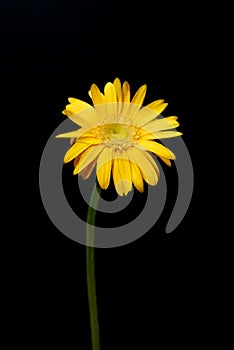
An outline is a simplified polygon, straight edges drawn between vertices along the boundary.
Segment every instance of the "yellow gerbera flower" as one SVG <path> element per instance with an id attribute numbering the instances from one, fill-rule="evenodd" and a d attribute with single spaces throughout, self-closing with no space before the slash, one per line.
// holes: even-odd
<path id="1" fill-rule="evenodd" d="M 130 85 L 126 81 L 121 85 L 120 79 L 116 78 L 113 83 L 109 82 L 105 85 L 103 94 L 96 85 L 92 84 L 89 94 L 93 102 L 93 106 L 83 101 L 73 98 L 68 99 L 70 103 L 63 112 L 75 123 L 81 127 L 75 131 L 58 135 L 57 137 L 71 138 L 72 147 L 66 152 L 64 163 L 74 160 L 74 174 L 80 174 L 84 180 L 88 178 L 96 165 L 97 181 L 102 189 L 108 189 L 112 172 L 115 187 L 117 192 L 120 196 L 126 195 L 132 188 L 132 184 L 142 193 L 144 188 L 144 181 L 151 185 L 156 185 L 158 181 L 159 168 L 149 152 L 152 152 L 170 166 L 175 157 L 174 153 L 160 143 L 156 142 L 155 139 L 169 138 L 181 135 L 180 132 L 169 130 L 178 127 L 177 117 L 157 118 L 168 105 L 162 99 L 154 101 L 146 106 L 142 106 L 146 91 L 146 84 L 140 87 L 130 101 Z"/>

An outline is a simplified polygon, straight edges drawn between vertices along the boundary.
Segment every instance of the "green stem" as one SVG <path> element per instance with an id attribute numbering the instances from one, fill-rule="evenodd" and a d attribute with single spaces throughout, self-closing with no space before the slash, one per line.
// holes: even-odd
<path id="1" fill-rule="evenodd" d="M 88 297 L 90 320 L 91 333 L 92 345 L 92 350 L 100 350 L 99 328 L 97 307 L 96 288 L 95 276 L 95 272 L 94 237 L 95 226 L 96 210 L 101 190 L 99 185 L 95 185 L 92 193 L 89 205 L 87 217 L 86 234 L 86 261 L 87 285 Z"/>

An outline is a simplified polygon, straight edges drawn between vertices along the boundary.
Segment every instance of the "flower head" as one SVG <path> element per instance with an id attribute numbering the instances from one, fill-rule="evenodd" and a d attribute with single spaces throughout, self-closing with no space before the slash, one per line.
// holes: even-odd
<path id="1" fill-rule="evenodd" d="M 58 135 L 57 137 L 71 138 L 72 145 L 65 155 L 64 162 L 74 161 L 74 174 L 79 174 L 83 179 L 87 179 L 96 166 L 97 179 L 102 189 L 107 189 L 112 174 L 116 190 L 119 195 L 126 195 L 132 189 L 132 185 L 142 193 L 144 188 L 144 181 L 151 185 L 157 185 L 159 174 L 159 169 L 151 154 L 153 153 L 169 166 L 176 157 L 173 152 L 155 140 L 179 136 L 181 133 L 174 130 L 179 124 L 175 116 L 164 118 L 159 117 L 167 105 L 162 99 L 154 101 L 146 106 L 142 106 L 146 92 L 146 85 L 141 86 L 131 100 L 130 93 L 130 86 L 126 81 L 121 85 L 120 79 L 116 78 L 113 83 L 109 82 L 105 85 L 103 94 L 96 85 L 92 84 L 89 94 L 93 102 L 93 106 L 79 99 L 69 98 L 69 103 L 63 113 L 69 117 L 72 121 L 80 126 L 78 130 Z"/>

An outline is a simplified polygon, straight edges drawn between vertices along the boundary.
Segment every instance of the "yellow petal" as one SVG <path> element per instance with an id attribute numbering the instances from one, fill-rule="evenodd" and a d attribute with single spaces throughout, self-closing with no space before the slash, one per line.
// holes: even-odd
<path id="1" fill-rule="evenodd" d="M 73 161 L 74 168 L 75 166 L 76 168 L 76 164 L 77 166 L 79 159 L 80 161 L 80 155 L 76 157 Z"/>
<path id="2" fill-rule="evenodd" d="M 92 107 L 89 108 L 85 109 L 83 109 L 76 113 L 72 113 L 67 110 L 64 111 L 64 115 L 65 113 L 73 122 L 82 127 L 84 127 L 89 128 L 98 123 L 100 119 L 98 115 L 96 110 Z"/>
<path id="3" fill-rule="evenodd" d="M 166 107 L 167 107 L 168 103 L 161 103 L 154 107 L 154 109 L 145 107 L 139 110 L 134 119 L 134 123 L 136 123 L 136 125 L 141 126 L 145 125 L 150 122 L 154 119 L 158 117 Z"/>
<path id="4" fill-rule="evenodd" d="M 61 134 L 57 135 L 56 134 L 56 138 L 75 138 L 79 137 L 80 133 L 81 135 L 81 130 L 82 130 L 83 133 L 83 129 L 77 129 L 79 130 L 75 131 L 74 131 Z"/>
<path id="5" fill-rule="evenodd" d="M 96 159 L 94 159 L 88 166 L 81 171 L 80 171 L 79 175 L 85 180 L 88 179 L 88 178 L 91 174 L 96 164 Z"/>
<path id="6" fill-rule="evenodd" d="M 107 189 L 108 185 L 109 187 L 111 173 L 112 163 L 112 149 L 108 147 L 105 147 L 101 153 L 99 155 L 97 161 L 97 178 L 101 188 L 103 189 Z"/>
<path id="7" fill-rule="evenodd" d="M 68 98 L 70 104 L 66 105 L 66 109 L 63 112 L 63 114 L 69 115 L 77 113 L 80 111 L 87 109 L 92 108 L 92 106 L 84 101 L 73 98 Z"/>
<path id="8" fill-rule="evenodd" d="M 119 78 L 116 78 L 113 83 L 116 91 L 117 101 L 116 112 L 117 116 L 119 116 L 122 110 L 122 99 L 123 101 L 122 92 L 121 83 Z"/>
<path id="9" fill-rule="evenodd" d="M 169 159 L 162 157 L 159 158 L 167 165 L 171 167 L 171 161 Z"/>
<path id="10" fill-rule="evenodd" d="M 98 136 L 96 127 L 88 129 L 82 128 L 79 136 L 79 137 L 82 142 L 82 140 L 84 141 L 88 138 L 93 138 L 98 140 Z"/>
<path id="11" fill-rule="evenodd" d="M 65 110 L 62 113 L 68 116 L 72 121 L 81 126 L 86 126 L 87 124 L 87 119 L 91 117 L 90 116 L 91 114 L 95 114 L 95 111 L 92 106 L 87 103 L 80 100 L 76 100 L 76 101 L 80 101 L 79 102 L 72 104 L 67 105 Z M 84 110 L 86 115 L 87 115 L 86 119 L 82 120 L 84 119 L 81 117 L 81 112 L 84 112 Z M 76 99 L 70 98 L 68 99 L 70 100 L 74 100 Z"/>
<path id="12" fill-rule="evenodd" d="M 88 92 L 88 94 L 92 100 L 92 93 L 90 89 Z M 104 103 L 104 96 L 102 92 L 100 92 L 101 97 L 102 97 Z M 100 90 L 99 89 L 99 91 L 100 91 Z"/>
<path id="13" fill-rule="evenodd" d="M 91 138 L 95 138 L 97 134 L 95 128 L 89 128 L 91 129 L 83 128 L 78 129 L 78 130 L 62 134 L 56 135 L 56 138 L 75 138 L 73 139 L 79 138 L 83 138 L 81 137 L 87 138 L 87 137 Z"/>
<path id="14" fill-rule="evenodd" d="M 132 176 L 132 180 L 133 184 L 135 187 L 139 192 L 143 192 L 144 190 L 144 184 L 143 180 L 142 175 L 136 163 L 130 161 L 131 170 Z"/>
<path id="15" fill-rule="evenodd" d="M 99 154 L 105 146 L 102 143 L 91 148 L 89 152 L 87 152 L 83 158 L 79 161 L 74 171 L 74 174 L 80 172 L 90 164 L 93 160 L 97 158 Z"/>
<path id="16" fill-rule="evenodd" d="M 110 82 L 109 82 L 105 85 L 104 90 L 105 102 L 108 103 L 108 102 L 112 103 L 113 102 L 117 102 L 116 90 L 115 89 L 114 85 Z"/>
<path id="17" fill-rule="evenodd" d="M 154 134 L 154 138 L 157 139 L 171 138 L 181 136 L 182 134 L 181 132 L 173 131 L 164 131 L 160 132 L 155 132 Z"/>
<path id="18" fill-rule="evenodd" d="M 145 149 L 150 151 L 154 153 L 159 156 L 170 159 L 174 159 L 176 158 L 173 152 L 168 149 L 168 148 L 157 142 L 149 140 L 138 140 L 137 142 L 144 147 L 145 147 Z"/>
<path id="19" fill-rule="evenodd" d="M 95 160 L 92 162 L 85 168 L 80 172 L 79 173 L 79 174 L 84 180 L 87 179 L 90 175 L 92 171 L 96 164 L 96 162 Z M 90 152 L 91 149 L 95 147 L 95 146 L 92 145 L 83 152 L 77 157 L 75 158 L 73 163 L 75 168 L 73 174 L 76 175 L 77 173 L 76 168 L 78 163 L 84 158 L 86 154 Z"/>
<path id="20" fill-rule="evenodd" d="M 129 114 L 129 109 L 131 104 L 130 101 L 130 86 L 128 82 L 126 80 L 123 84 L 122 89 L 122 101 L 121 108 L 119 108 L 119 114 L 124 118 L 128 118 Z"/>
<path id="21" fill-rule="evenodd" d="M 155 112 L 156 116 L 160 115 L 163 111 L 168 105 L 168 103 L 164 103 L 163 101 L 165 100 L 157 100 L 150 104 L 145 107 L 147 109 L 151 111 L 151 110 Z"/>
<path id="22" fill-rule="evenodd" d="M 151 110 L 157 113 L 158 113 L 158 106 L 164 103 L 164 99 L 158 99 L 160 100 L 156 100 L 145 106 L 145 109 Z"/>
<path id="23" fill-rule="evenodd" d="M 155 171 L 158 177 L 159 175 L 160 172 L 158 167 L 156 163 L 152 157 L 152 155 L 147 152 L 145 152 L 144 155 L 151 164 Z"/>
<path id="24" fill-rule="evenodd" d="M 153 133 L 161 131 L 175 128 L 179 126 L 179 122 L 174 118 L 176 117 L 169 117 L 165 118 L 157 119 L 143 126 L 142 128 L 147 131 Z"/>
<path id="25" fill-rule="evenodd" d="M 117 100 L 118 102 L 122 102 L 122 94 L 121 83 L 119 78 L 116 78 L 113 83 L 116 91 Z"/>
<path id="26" fill-rule="evenodd" d="M 90 104 L 84 101 L 74 98 L 68 98 L 68 102 L 69 101 L 71 105 L 75 105 L 75 106 L 80 108 L 80 110 L 89 108 L 93 107 Z"/>
<path id="27" fill-rule="evenodd" d="M 74 145 L 70 147 L 70 148 L 66 153 L 64 158 L 64 162 L 66 163 L 70 161 L 76 157 L 80 154 L 86 149 L 90 146 L 90 143 L 87 142 L 87 143 L 77 141 Z"/>
<path id="28" fill-rule="evenodd" d="M 105 86 L 104 90 L 105 110 L 106 115 L 111 116 L 116 116 L 117 112 L 117 100 L 116 91 L 114 86 L 112 83 L 108 82 Z"/>
<path id="29" fill-rule="evenodd" d="M 103 96 L 100 91 L 96 84 L 92 84 L 90 91 L 91 91 L 91 95 L 93 102 L 94 105 L 96 105 L 104 103 Z"/>
<path id="30" fill-rule="evenodd" d="M 179 136 L 183 135 L 182 134 L 181 132 L 173 131 L 162 131 L 150 133 L 150 132 L 145 131 L 141 134 L 140 138 L 143 139 L 147 140 L 160 139 L 171 138 Z"/>
<path id="31" fill-rule="evenodd" d="M 133 104 L 138 105 L 136 106 L 140 106 L 142 105 L 146 94 L 147 86 L 145 83 L 144 85 L 143 85 L 138 89 L 133 98 L 131 102 Z"/>
<path id="32" fill-rule="evenodd" d="M 147 87 L 148 86 L 144 85 L 140 87 L 135 94 L 129 106 L 127 113 L 130 118 L 135 121 L 135 117 L 143 102 L 146 92 Z"/>
<path id="33" fill-rule="evenodd" d="M 151 185 L 156 185 L 158 181 L 158 176 L 154 168 L 149 160 L 145 154 L 146 153 L 145 151 L 141 151 L 136 148 L 132 148 L 127 151 L 129 156 L 130 161 L 134 163 L 138 166 L 145 181 Z"/>
<path id="34" fill-rule="evenodd" d="M 127 195 L 128 192 L 132 190 L 131 171 L 130 164 L 126 152 L 118 151 L 119 150 L 115 151 L 115 156 L 113 164 L 113 178 L 115 187 L 117 192 L 120 196 Z"/>
<path id="35" fill-rule="evenodd" d="M 147 117 L 148 119 L 152 118 L 151 120 L 156 118 L 157 114 L 157 113 L 154 109 L 158 108 L 158 104 L 159 105 L 165 102 L 163 101 L 165 100 L 161 99 L 155 101 L 140 109 L 136 115 L 134 121 L 137 122 L 138 122 L 145 119 Z"/>
<path id="36" fill-rule="evenodd" d="M 90 152 L 91 149 L 95 147 L 95 145 L 88 145 L 90 146 L 86 149 L 75 158 L 73 162 L 74 167 L 75 169 L 76 168 L 78 163 L 83 159 L 86 154 Z M 74 175 L 78 173 L 77 172 L 76 173 L 74 168 L 74 174 Z"/>
<path id="37" fill-rule="evenodd" d="M 117 151 L 117 156 L 119 157 L 120 171 L 122 179 L 127 180 L 129 183 L 133 182 L 131 180 L 131 170 L 128 156 L 127 152 L 123 150 L 124 151 Z"/>
<path id="38" fill-rule="evenodd" d="M 68 111 L 69 116 L 70 115 L 74 114 L 78 112 L 79 112 L 79 111 L 84 109 L 83 105 L 81 109 L 79 106 L 69 104 L 67 105 L 66 106 L 66 110 L 64 112 L 65 115 Z"/>
<path id="39" fill-rule="evenodd" d="M 122 89 L 122 94 L 123 102 L 129 103 L 130 101 L 130 86 L 128 82 L 126 80 L 123 84 Z"/>
<path id="40" fill-rule="evenodd" d="M 63 112 L 61 113 L 65 115 L 69 117 L 73 114 L 71 112 L 65 109 L 66 110 L 61 111 Z"/>

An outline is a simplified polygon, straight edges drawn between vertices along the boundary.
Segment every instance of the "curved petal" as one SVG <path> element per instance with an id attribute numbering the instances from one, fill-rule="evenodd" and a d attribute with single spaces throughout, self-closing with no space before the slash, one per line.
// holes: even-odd
<path id="1" fill-rule="evenodd" d="M 76 166 L 76 164 L 77 166 L 79 159 L 80 161 L 80 155 L 78 156 L 75 158 L 74 157 L 73 164 L 75 168 Z"/>
<path id="2" fill-rule="evenodd" d="M 134 96 L 129 106 L 127 113 L 130 118 L 134 121 L 135 121 L 135 116 L 136 116 L 138 111 L 141 107 L 146 93 L 147 86 L 146 84 L 142 86 L 137 90 L 137 91 Z"/>
<path id="3" fill-rule="evenodd" d="M 101 188 L 103 189 L 107 189 L 108 185 L 109 186 L 111 174 L 112 162 L 113 159 L 112 154 L 112 149 L 109 147 L 105 147 L 101 153 L 99 155 L 97 161 L 97 178 Z"/>
<path id="4" fill-rule="evenodd" d="M 81 128 L 75 131 L 69 132 L 62 134 L 60 134 L 56 135 L 56 138 L 80 138 L 81 142 L 83 137 L 84 139 L 83 141 L 87 140 L 87 138 L 97 138 L 97 133 L 95 128 Z"/>
<path id="5" fill-rule="evenodd" d="M 130 101 L 130 86 L 128 82 L 126 80 L 123 84 L 122 89 L 122 94 L 123 102 L 129 103 Z"/>
<path id="6" fill-rule="evenodd" d="M 141 86 L 137 91 L 132 99 L 131 103 L 137 105 L 137 106 L 141 106 L 142 105 L 146 94 L 147 86 L 146 84 L 145 84 Z"/>
<path id="7" fill-rule="evenodd" d="M 81 129 L 76 130 L 78 131 L 74 131 L 61 134 L 56 135 L 55 138 L 75 138 L 79 137 L 79 136 L 81 133 Z"/>
<path id="8" fill-rule="evenodd" d="M 161 131 L 152 133 L 145 132 L 145 134 L 141 135 L 141 138 L 146 140 L 146 139 L 150 140 L 157 139 L 174 138 L 173 137 L 181 136 L 182 134 L 181 132 L 173 131 Z"/>
<path id="9" fill-rule="evenodd" d="M 158 177 L 160 173 L 160 172 L 157 164 L 153 158 L 152 155 L 147 152 L 145 152 L 144 155 L 148 160 L 151 164 L 155 171 L 157 175 Z"/>
<path id="10" fill-rule="evenodd" d="M 161 139 L 170 138 L 177 137 L 183 135 L 181 132 L 173 131 L 161 131 L 163 132 L 159 131 L 161 132 L 155 132 L 154 134 L 154 138 L 157 139 Z"/>
<path id="11" fill-rule="evenodd" d="M 98 144 L 100 145 L 96 145 L 91 148 L 89 152 L 88 150 L 87 153 L 81 158 L 76 167 L 73 174 L 81 172 L 84 168 L 86 168 L 89 164 L 93 162 L 93 161 L 99 154 L 105 146 L 102 144 Z"/>
<path id="12" fill-rule="evenodd" d="M 113 178 L 115 187 L 117 192 L 120 196 L 127 195 L 128 192 L 131 191 L 132 187 L 131 174 L 131 170 L 130 165 L 127 154 L 121 151 L 116 150 L 113 165 Z"/>
<path id="13" fill-rule="evenodd" d="M 138 140 L 137 142 L 144 147 L 145 147 L 145 149 L 150 151 L 154 153 L 159 156 L 170 159 L 174 159 L 176 158 L 173 152 L 168 149 L 168 148 L 157 142 L 149 140 Z"/>
<path id="14" fill-rule="evenodd" d="M 115 116 L 116 118 L 117 112 L 117 100 L 116 91 L 114 86 L 112 83 L 108 82 L 105 86 L 104 91 L 104 96 L 106 112 L 107 116 Z"/>
<path id="15" fill-rule="evenodd" d="M 92 84 L 90 91 L 91 91 L 91 97 L 93 101 L 93 104 L 96 105 L 104 103 L 103 96 L 103 95 L 100 91 L 96 84 Z"/>
<path id="16" fill-rule="evenodd" d="M 165 164 L 171 167 L 171 161 L 168 159 L 163 157 L 159 157 Z"/>
<path id="17" fill-rule="evenodd" d="M 106 103 L 111 102 L 109 103 L 116 102 L 117 102 L 117 99 L 115 87 L 113 83 L 109 82 L 105 85 L 104 89 L 104 93 L 105 101 Z"/>
<path id="18" fill-rule="evenodd" d="M 80 172 L 78 175 L 81 176 L 83 180 L 89 179 L 88 178 L 91 174 L 96 164 L 97 160 L 97 158 L 95 158 L 88 166 L 81 171 Z"/>
<path id="19" fill-rule="evenodd" d="M 84 180 L 87 179 L 90 175 L 92 171 L 96 164 L 96 159 L 94 159 L 87 167 L 82 170 L 79 174 Z M 76 169 L 78 162 L 80 162 L 88 152 L 90 152 L 91 149 L 95 147 L 95 146 L 92 145 L 84 151 L 78 156 L 75 158 L 73 163 L 75 168 L 73 174 L 75 175 L 77 174 Z"/>
<path id="20" fill-rule="evenodd" d="M 149 160 L 145 154 L 146 153 L 145 151 L 141 151 L 136 148 L 132 148 L 127 151 L 130 161 L 134 163 L 138 166 L 145 181 L 151 185 L 156 185 L 158 181 L 158 176 L 154 168 Z"/>
<path id="21" fill-rule="evenodd" d="M 119 78 L 116 78 L 113 83 L 116 91 L 117 100 L 118 102 L 122 102 L 122 94 L 121 83 Z"/>
<path id="22" fill-rule="evenodd" d="M 142 193 L 144 190 L 144 183 L 141 172 L 139 168 L 135 162 L 130 161 L 131 171 L 132 176 L 132 180 L 133 184 L 138 191 Z"/>
<path id="23" fill-rule="evenodd" d="M 141 126 L 145 125 L 153 120 L 159 116 L 167 106 L 169 104 L 167 103 L 159 103 L 158 105 L 153 108 L 155 109 L 149 108 L 147 106 L 139 110 L 137 114 L 135 115 L 134 122 L 136 125 Z M 162 99 L 161 101 L 163 101 Z M 155 102 L 157 102 L 156 100 Z"/>
<path id="24" fill-rule="evenodd" d="M 66 153 L 64 158 L 64 162 L 67 163 L 76 157 L 80 155 L 83 151 L 89 147 L 93 143 L 87 142 L 81 142 L 77 141 L 74 145 L 70 147 L 70 148 Z"/>
<path id="25" fill-rule="evenodd" d="M 164 103 L 164 99 L 160 99 L 155 101 L 140 109 L 135 117 L 134 121 L 137 122 L 139 122 L 143 120 L 147 117 L 148 118 L 147 120 L 151 117 L 152 119 L 156 118 L 157 114 L 157 110 L 158 106 Z"/>
<path id="26" fill-rule="evenodd" d="M 85 109 L 93 107 L 88 103 L 79 99 L 73 98 L 68 98 L 68 100 L 72 106 L 73 105 L 76 106 L 76 107 L 81 109 L 79 110 Z"/>
<path id="27" fill-rule="evenodd" d="M 116 91 L 117 100 L 117 104 L 116 108 L 117 116 L 119 116 L 122 110 L 122 103 L 123 99 L 122 92 L 121 83 L 119 78 L 116 78 L 113 83 Z"/>
<path id="28" fill-rule="evenodd" d="M 63 111 L 63 114 L 67 115 L 73 122 L 82 127 L 90 128 L 91 127 L 95 124 L 98 123 L 99 119 L 98 115 L 95 109 L 91 106 L 90 108 L 86 108 L 79 111 L 80 112 L 72 113 L 68 110 Z"/>
<path id="29" fill-rule="evenodd" d="M 165 117 L 167 118 L 163 118 L 157 119 L 143 126 L 142 129 L 148 132 L 154 133 L 157 132 L 170 129 L 173 129 L 179 126 L 179 122 L 177 121 L 177 117 Z"/>

